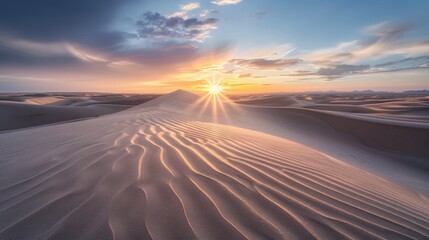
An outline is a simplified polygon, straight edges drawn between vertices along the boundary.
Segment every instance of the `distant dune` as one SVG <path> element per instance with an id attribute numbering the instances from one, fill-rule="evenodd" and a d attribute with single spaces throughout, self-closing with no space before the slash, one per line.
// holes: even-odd
<path id="1" fill-rule="evenodd" d="M 0 133 L 0 239 L 429 239 L 429 234 L 428 143 L 429 115 L 413 113 L 427 110 L 410 111 L 405 115 L 387 111 L 387 105 L 377 107 L 359 104 L 372 111 L 357 111 L 352 107 L 347 110 L 343 99 L 337 111 L 334 104 L 326 101 L 319 108 L 316 97 L 300 96 L 237 100 L 237 103 L 207 104 L 197 95 L 179 90 L 118 112 L 85 120 Z M 21 105 L 30 108 L 21 111 L 28 113 L 42 104 L 59 102 L 44 99 L 30 104 L 1 102 L 0 111 L 10 104 L 14 107 Z M 427 108 L 428 101 L 415 97 L 399 101 L 419 102 L 421 108 Z M 53 107 L 52 114 L 73 108 L 43 105 L 44 108 Z M 96 108 L 103 104 L 89 106 Z"/>
<path id="2" fill-rule="evenodd" d="M 0 131 L 17 129 L 55 123 L 93 117 L 97 117 L 103 115 L 117 112 L 153 99 L 156 96 L 148 95 L 142 95 L 130 96 L 118 94 L 114 95 L 86 94 L 68 94 L 64 95 L 58 94 L 53 95 L 47 94 L 39 94 L 35 95 L 11 95 L 0 97 Z"/>

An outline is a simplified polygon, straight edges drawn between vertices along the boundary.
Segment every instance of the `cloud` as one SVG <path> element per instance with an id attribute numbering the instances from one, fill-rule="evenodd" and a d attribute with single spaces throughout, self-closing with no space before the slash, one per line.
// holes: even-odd
<path id="1" fill-rule="evenodd" d="M 372 25 L 363 28 L 363 32 L 371 36 L 375 36 L 379 39 L 397 39 L 401 37 L 405 33 L 413 28 L 413 25 L 409 23 L 399 22 L 393 22 L 385 21 L 387 22 L 382 22 Z"/>
<path id="2" fill-rule="evenodd" d="M 300 70 L 285 74 L 282 76 L 294 76 L 317 77 L 329 80 L 351 75 L 358 75 L 397 71 L 404 71 L 416 69 L 424 69 L 428 68 L 429 60 L 429 39 L 419 38 L 412 38 L 407 36 L 408 32 L 414 28 L 412 24 L 396 22 L 382 22 L 361 29 L 367 38 L 363 40 L 356 40 L 340 43 L 336 47 L 317 50 L 299 57 L 303 60 L 305 68 L 316 68 L 312 71 L 304 70 Z M 364 64 L 369 61 L 378 62 L 377 64 Z M 388 61 L 383 63 L 383 59 L 389 59 Z M 398 59 L 394 61 L 390 59 Z"/>
<path id="3" fill-rule="evenodd" d="M 218 19 L 208 16 L 218 11 L 212 10 L 203 11 L 205 16 L 199 16 L 200 4 L 196 2 L 180 5 L 178 10 L 182 15 L 173 17 L 143 10 L 143 15 L 141 19 L 134 20 L 130 17 L 119 15 L 122 8 L 136 0 L 80 0 L 64 2 L 48 0 L 26 2 L 18 0 L 5 2 L 0 9 L 0 72 L 5 76 L 12 76 L 2 80 L 3 86 L 8 85 L 10 89 L 16 89 L 12 86 L 16 81 L 18 89 L 34 85 L 30 84 L 19 85 L 18 81 L 37 82 L 37 89 L 65 89 L 72 85 L 74 89 L 97 91 L 130 91 L 130 85 L 146 81 L 166 81 L 177 75 L 204 66 L 216 65 L 226 61 L 231 49 L 228 43 L 206 46 L 200 44 L 217 25 Z M 119 31 L 114 30 L 118 19 L 127 19 L 119 24 L 128 24 Z M 36 80 L 38 79 L 58 79 L 49 82 Z M 120 79 L 121 85 L 115 84 Z M 196 15 L 188 16 L 191 12 Z"/>
<path id="4" fill-rule="evenodd" d="M 330 80 L 337 79 L 345 76 L 356 75 L 371 74 L 389 72 L 406 71 L 410 70 L 423 69 L 429 69 L 429 56 L 422 56 L 424 57 L 412 58 L 407 58 L 395 61 L 392 61 L 380 64 L 372 65 L 358 65 L 336 64 L 332 64 L 328 66 L 320 68 L 316 71 L 299 70 L 291 73 L 285 74 L 281 74 L 280 76 L 289 76 L 297 77 L 295 76 L 306 77 L 319 77 L 323 79 Z"/>
<path id="5" fill-rule="evenodd" d="M 133 62 L 146 66 L 154 67 L 158 69 L 163 67 L 186 65 L 190 63 L 196 63 L 200 62 L 199 64 L 210 62 L 210 58 L 218 59 L 228 54 L 230 50 L 230 46 L 226 44 L 219 45 L 209 49 L 201 49 L 197 46 L 190 44 L 183 44 L 172 42 L 159 42 L 147 48 L 141 49 L 132 49 L 116 53 L 113 57 L 117 59 L 127 60 Z"/>
<path id="6" fill-rule="evenodd" d="M 108 52 L 101 52 L 87 46 L 65 42 L 56 42 L 50 43 L 33 41 L 12 37 L 0 36 L 0 63 L 0 68 L 13 67 L 19 68 L 24 67 L 38 68 L 39 67 L 49 67 L 72 66 L 82 65 L 83 62 L 90 63 L 103 63 L 117 65 L 119 64 L 115 60 L 110 58 L 110 57 L 114 51 Z"/>
<path id="7" fill-rule="evenodd" d="M 230 69 L 232 70 L 226 70 L 221 73 L 225 74 L 234 74 L 236 70 L 234 69 Z"/>
<path id="8" fill-rule="evenodd" d="M 341 76 L 345 75 L 349 75 L 359 73 L 361 73 L 370 69 L 370 65 L 350 65 L 343 64 L 339 65 L 333 65 L 329 67 L 324 67 L 319 69 L 315 74 L 321 76 L 325 76 L 329 79 L 338 78 Z"/>
<path id="9" fill-rule="evenodd" d="M 239 66 L 240 66 L 249 68 L 267 70 L 279 70 L 283 69 L 288 66 L 295 65 L 301 62 L 301 59 L 293 58 L 295 59 L 273 59 L 259 58 L 256 58 L 252 59 L 233 59 L 228 62 Z"/>
<path id="10" fill-rule="evenodd" d="M 375 68 L 384 68 L 382 69 L 389 68 L 396 68 L 413 67 L 424 66 L 427 64 L 429 64 L 429 56 L 421 56 L 423 57 L 411 58 L 407 58 L 394 61 L 392 61 L 380 64 L 374 65 Z"/>
<path id="11" fill-rule="evenodd" d="M 200 7 L 200 4 L 197 2 L 193 2 L 195 3 L 191 3 L 180 5 L 180 9 L 183 11 L 184 11 L 188 12 L 198 8 Z"/>
<path id="12" fill-rule="evenodd" d="M 417 57 L 429 54 L 429 39 L 413 39 L 408 37 L 404 37 L 414 26 L 406 23 L 388 22 L 383 22 L 363 28 L 363 32 L 368 38 L 365 40 L 356 40 L 342 43 L 335 47 L 315 51 L 302 58 L 308 61 L 312 62 L 317 65 L 322 66 L 333 64 L 351 64 L 367 60 L 374 60 L 395 55 L 400 55 L 408 57 Z"/>
<path id="13" fill-rule="evenodd" d="M 66 48 L 65 44 L 57 43 L 36 42 L 8 37 L 0 38 L 0 70 L 14 68 L 39 67 L 48 66 L 55 67 L 63 65 L 72 65 L 79 64 L 80 61 L 71 54 L 69 52 Z"/>
<path id="14" fill-rule="evenodd" d="M 254 75 L 250 73 L 244 73 L 246 74 L 241 74 L 237 77 L 240 78 L 256 78 L 254 79 L 260 78 L 264 78 L 267 76 L 258 75 Z"/>
<path id="15" fill-rule="evenodd" d="M 8 65 L 0 64 L 0 72 L 6 76 L 11 76 L 7 81 L 2 79 L 4 86 L 3 91 L 19 89 L 28 90 L 27 86 L 33 86 L 33 84 L 18 85 L 18 81 L 36 82 L 35 78 L 46 79 L 47 77 L 56 81 L 37 81 L 39 91 L 60 91 L 64 90 L 95 91 L 160 91 L 167 92 L 175 89 L 143 85 L 145 81 L 160 82 L 170 81 L 183 74 L 189 73 L 184 80 L 191 80 L 197 77 L 201 78 L 201 73 L 190 73 L 192 69 L 197 69 L 202 66 L 209 66 L 221 63 L 228 59 L 231 49 L 229 44 L 220 45 L 210 48 L 202 48 L 194 45 L 169 42 L 160 42 L 146 48 L 122 50 L 98 55 L 99 53 L 77 48 L 75 54 L 81 58 L 70 55 L 62 57 L 37 57 L 27 58 L 25 63 L 22 58 L 17 62 Z M 25 75 L 33 78 L 21 79 Z M 11 60 L 5 58 L 4 62 L 6 63 Z M 0 60 L 4 57 L 0 52 Z"/>
<path id="16" fill-rule="evenodd" d="M 188 16 L 187 17 L 188 12 L 192 11 L 199 8 L 200 6 L 201 5 L 197 2 L 193 2 L 195 3 L 191 3 L 179 5 L 180 11 L 174 13 L 169 16 L 170 17 L 180 17 L 187 18 Z"/>
<path id="17" fill-rule="evenodd" d="M 195 17 L 193 18 L 186 18 L 178 16 L 170 17 L 166 17 L 158 13 L 150 12 L 151 11 L 144 13 L 141 20 L 137 21 L 138 33 L 138 37 L 148 39 L 179 39 L 186 40 L 201 41 L 209 36 L 210 31 L 216 28 L 217 18 L 208 18 L 200 19 Z"/>
<path id="18" fill-rule="evenodd" d="M 116 15 L 117 9 L 133 1 L 105 0 L 80 0 L 64 3 L 60 3 L 56 1 L 47 0 L 43 2 L 20 4 L 20 1 L 6 2 L 0 9 L 0 69 L 19 69 L 23 67 L 30 69 L 47 69 L 57 67 L 88 67 L 92 65 L 112 67 L 120 67 L 143 63 L 148 64 L 148 60 L 137 58 L 133 52 L 155 55 L 157 51 L 162 55 L 169 51 L 175 54 L 179 51 L 179 56 L 195 56 L 197 46 L 190 46 L 186 43 L 174 43 L 170 40 L 195 41 L 202 41 L 215 26 L 218 19 L 212 18 L 167 17 L 155 13 L 147 12 L 141 21 L 137 21 L 136 32 L 126 32 L 109 30 L 109 24 Z M 199 8 L 199 3 L 180 4 L 180 10 L 187 12 Z M 158 45 L 143 41 L 160 38 L 163 40 L 163 49 L 158 48 Z M 132 46 L 127 45 L 129 41 L 140 42 Z M 155 63 L 157 58 L 153 57 Z"/>
<path id="19" fill-rule="evenodd" d="M 210 10 L 206 9 L 202 11 L 201 12 L 199 15 L 200 17 L 204 18 L 211 14 L 217 14 L 220 12 L 216 10 Z"/>
<path id="20" fill-rule="evenodd" d="M 210 2 L 213 3 L 213 4 L 222 6 L 225 5 L 234 5 L 239 3 L 243 0 L 214 0 Z"/>
<path id="21" fill-rule="evenodd" d="M 51 0 L 25 2 L 18 0 L 16 1 L 5 1 L 0 9 L 0 68 L 3 72 L 6 69 L 22 69 L 55 68 L 67 66 L 73 67 L 82 66 L 82 62 L 86 60 L 90 61 L 101 60 L 100 55 L 107 55 L 112 52 L 119 51 L 127 39 L 135 36 L 134 34 L 120 31 L 108 30 L 112 19 L 116 17 L 119 9 L 126 4 L 130 3 L 134 0 L 116 0 L 81 0 L 62 2 Z"/>
<path id="22" fill-rule="evenodd" d="M 247 73 L 245 74 L 241 74 L 237 77 L 240 78 L 247 78 L 252 76 L 252 74 L 251 73 Z"/>
<path id="23" fill-rule="evenodd" d="M 4 1 L 0 9 L 0 33 L 22 39 L 39 42 L 55 42 L 67 40 L 73 42 L 92 46 L 102 48 L 110 47 L 122 41 L 121 35 L 107 30 L 109 22 L 116 16 L 117 12 L 122 6 L 131 2 L 131 0 L 77 0 L 64 2 L 64 1 L 47 0 L 41 1 L 26 1 L 18 0 L 16 1 Z M 107 42 L 103 40 L 107 38 Z"/>

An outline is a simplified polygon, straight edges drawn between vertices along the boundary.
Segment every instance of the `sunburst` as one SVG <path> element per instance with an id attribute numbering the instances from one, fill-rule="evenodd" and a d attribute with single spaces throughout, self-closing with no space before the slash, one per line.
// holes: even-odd
<path id="1" fill-rule="evenodd" d="M 222 77 L 221 75 L 214 75 L 209 79 L 207 79 L 207 84 L 205 88 L 207 93 L 197 101 L 191 105 L 192 108 L 200 108 L 197 114 L 198 118 L 208 113 L 212 118 L 212 122 L 217 122 L 220 117 L 224 121 L 229 122 L 229 115 L 231 110 L 237 110 L 234 104 L 231 104 L 231 100 L 228 99 L 223 93 L 228 89 L 226 81 Z"/>
<path id="2" fill-rule="evenodd" d="M 213 95 L 216 95 L 221 93 L 223 89 L 221 85 L 218 83 L 209 83 L 208 92 Z"/>

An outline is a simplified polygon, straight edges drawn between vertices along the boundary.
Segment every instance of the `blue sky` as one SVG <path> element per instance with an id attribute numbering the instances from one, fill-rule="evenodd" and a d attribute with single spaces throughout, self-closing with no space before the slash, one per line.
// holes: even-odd
<path id="1" fill-rule="evenodd" d="M 118 92 L 167 92 L 180 88 L 202 92 L 210 79 L 219 80 L 227 91 L 236 92 L 303 91 L 326 90 L 360 90 L 367 89 L 396 91 L 429 88 L 429 2 L 422 0 L 399 1 L 389 0 L 356 1 L 264 0 L 159 1 L 79 0 L 70 2 L 47 0 L 34 2 L 17 0 L 3 5 L 0 12 L 0 91 L 95 91 Z"/>

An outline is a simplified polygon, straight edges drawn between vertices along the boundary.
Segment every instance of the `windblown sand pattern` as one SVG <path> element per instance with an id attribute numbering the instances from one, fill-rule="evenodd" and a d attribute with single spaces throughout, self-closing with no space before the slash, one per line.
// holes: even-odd
<path id="1" fill-rule="evenodd" d="M 288 239 L 429 239 L 429 200 L 406 189 L 299 144 L 263 133 L 225 125 L 195 121 L 190 117 L 161 110 L 154 109 L 146 111 L 131 110 L 95 119 L 0 134 L 0 239 Z"/>

